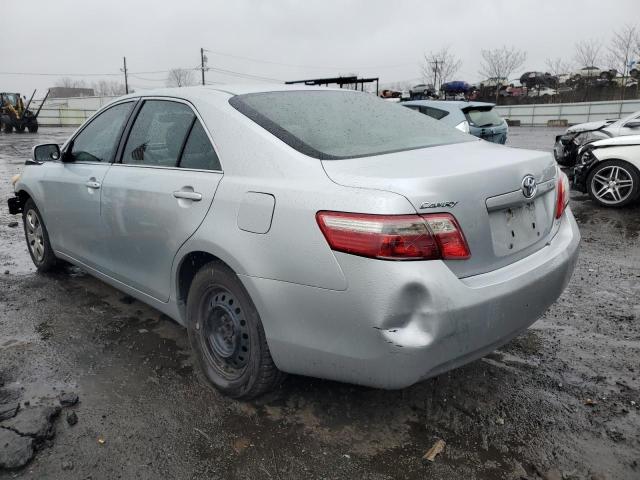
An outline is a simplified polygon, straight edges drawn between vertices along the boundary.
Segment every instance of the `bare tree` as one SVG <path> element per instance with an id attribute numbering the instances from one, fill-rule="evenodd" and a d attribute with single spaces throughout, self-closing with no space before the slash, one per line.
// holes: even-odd
<path id="1" fill-rule="evenodd" d="M 86 83 L 82 80 L 76 80 L 72 78 L 68 77 L 64 77 L 57 80 L 55 84 L 57 87 L 70 88 L 86 88 Z"/>
<path id="2" fill-rule="evenodd" d="M 170 87 L 181 87 L 193 85 L 195 84 L 194 72 L 191 70 L 180 68 L 174 68 L 169 71 L 166 84 Z"/>
<path id="3" fill-rule="evenodd" d="M 572 62 L 559 57 L 556 58 L 546 58 L 545 62 L 548 72 L 555 76 L 557 76 L 568 73 L 572 66 Z"/>
<path id="4" fill-rule="evenodd" d="M 425 83 L 433 83 L 434 87 L 439 90 L 443 83 L 450 81 L 460 69 L 462 61 L 451 52 L 449 47 L 444 47 L 438 51 L 432 52 L 424 55 L 424 62 L 422 66 L 422 73 Z"/>
<path id="5" fill-rule="evenodd" d="M 122 82 L 114 81 L 101 80 L 92 84 L 95 95 L 102 96 L 119 96 L 124 95 L 126 91 L 125 86 Z"/>
<path id="6" fill-rule="evenodd" d="M 637 26 L 633 25 L 627 25 L 614 33 L 609 45 L 607 55 L 607 64 L 609 68 L 613 69 L 622 74 L 622 87 L 621 98 L 624 99 L 625 91 L 629 69 L 629 65 L 630 61 L 635 60 L 636 50 L 640 42 L 640 32 Z"/>
<path id="7" fill-rule="evenodd" d="M 507 81 L 514 71 L 521 67 L 525 61 L 527 56 L 526 52 L 518 50 L 514 47 L 508 48 L 504 45 L 503 47 L 491 50 L 481 50 L 482 57 L 479 74 L 486 78 L 495 80 L 496 94 L 496 104 L 498 100 L 500 88 L 505 81 Z"/>
<path id="8" fill-rule="evenodd" d="M 575 61 L 578 63 L 580 68 L 595 66 L 599 62 L 602 45 L 600 41 L 596 39 L 589 39 L 591 40 L 586 40 L 576 43 L 575 48 Z"/>
<path id="9" fill-rule="evenodd" d="M 572 62 L 566 60 L 560 57 L 554 58 L 547 58 L 545 62 L 547 70 L 555 79 L 555 87 L 557 91 L 560 81 L 559 77 L 564 74 L 568 74 L 572 67 Z"/>

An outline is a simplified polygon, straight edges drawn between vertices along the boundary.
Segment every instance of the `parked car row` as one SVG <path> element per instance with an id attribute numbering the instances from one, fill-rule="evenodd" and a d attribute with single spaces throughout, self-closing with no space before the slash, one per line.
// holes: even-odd
<path id="1" fill-rule="evenodd" d="M 621 77 L 615 69 L 605 69 L 594 66 L 585 66 L 564 74 L 554 75 L 548 72 L 536 71 L 529 71 L 522 74 L 519 78 L 511 79 L 494 77 L 486 79 L 476 84 L 471 84 L 461 81 L 446 82 L 441 87 L 440 92 L 432 85 L 420 84 L 411 88 L 409 97 L 413 100 L 432 98 L 452 97 L 456 94 L 465 94 L 467 99 L 473 99 L 473 93 L 482 90 L 498 90 L 498 95 L 505 97 L 521 97 L 525 96 L 536 97 L 554 96 L 561 92 L 588 85 L 601 86 L 615 85 L 621 87 L 629 87 L 637 85 L 640 78 L 640 70 L 633 67 L 625 78 Z"/>

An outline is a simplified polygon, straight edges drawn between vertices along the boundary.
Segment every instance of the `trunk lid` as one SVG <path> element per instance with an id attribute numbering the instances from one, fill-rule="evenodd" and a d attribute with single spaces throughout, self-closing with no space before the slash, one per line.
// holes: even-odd
<path id="1" fill-rule="evenodd" d="M 454 144 L 369 157 L 341 160 L 326 160 L 322 162 L 326 173 L 332 181 L 345 186 L 391 191 L 405 196 L 420 214 L 451 212 L 459 222 L 471 250 L 471 259 L 459 261 L 446 261 L 448 265 L 457 276 L 464 277 L 495 270 L 527 256 L 543 247 L 553 234 L 554 226 L 556 164 L 550 153 L 504 147 L 483 141 Z M 526 175 L 533 175 L 537 184 L 537 193 L 530 199 L 524 197 L 522 183 Z"/>

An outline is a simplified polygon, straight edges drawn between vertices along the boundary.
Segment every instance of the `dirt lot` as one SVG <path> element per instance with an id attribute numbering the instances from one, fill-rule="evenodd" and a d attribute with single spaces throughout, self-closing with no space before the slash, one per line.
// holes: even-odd
<path id="1" fill-rule="evenodd" d="M 238 402 L 224 398 L 204 385 L 192 366 L 185 331 L 165 316 L 75 269 L 51 276 L 36 275 L 27 254 L 21 226 L 11 227 L 6 205 L 10 175 L 20 172 L 33 144 L 65 139 L 69 130 L 43 130 L 37 134 L 0 134 L 0 412 L 19 402 L 21 412 L 0 427 L 0 453 L 15 444 L 1 441 L 3 435 L 29 443 L 35 438 L 39 448 L 26 468 L 13 471 L 0 470 L 0 478 L 75 479 L 241 478 L 264 479 L 314 478 L 501 479 L 640 479 L 640 207 L 616 211 L 597 208 L 583 195 L 572 194 L 571 202 L 583 235 L 580 263 L 568 288 L 556 304 L 528 332 L 486 358 L 402 391 L 381 391 L 301 377 L 290 377 L 276 393 L 254 402 Z M 511 128 L 511 145 L 550 150 L 556 130 Z M 79 394 L 79 404 L 45 412 L 41 408 L 59 404 L 58 396 L 62 391 Z M 445 451 L 428 466 L 420 458 L 439 438 L 446 441 Z M 78 423 L 72 426 L 66 419 L 74 411 Z"/>

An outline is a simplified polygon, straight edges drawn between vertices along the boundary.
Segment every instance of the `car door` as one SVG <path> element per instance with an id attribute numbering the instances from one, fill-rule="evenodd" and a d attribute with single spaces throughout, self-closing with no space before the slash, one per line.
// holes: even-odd
<path id="1" fill-rule="evenodd" d="M 124 127 L 135 104 L 135 100 L 128 100 L 114 105 L 101 112 L 87 123 L 67 144 L 63 152 L 63 161 L 51 162 L 47 165 L 47 171 L 42 181 L 44 209 L 51 242 L 54 249 L 93 267 L 100 264 L 104 259 L 103 229 L 100 217 L 100 198 L 102 181 L 114 158 Z"/>
<path id="2" fill-rule="evenodd" d="M 191 105 L 181 100 L 165 99 L 145 99 L 140 106 L 122 149 L 119 161 L 113 164 L 103 181 L 102 198 L 102 211 L 109 253 L 109 275 L 161 301 L 168 301 L 170 293 L 172 261 L 179 248 L 195 231 L 203 220 L 211 204 L 222 173 L 216 152 L 200 118 Z"/>

